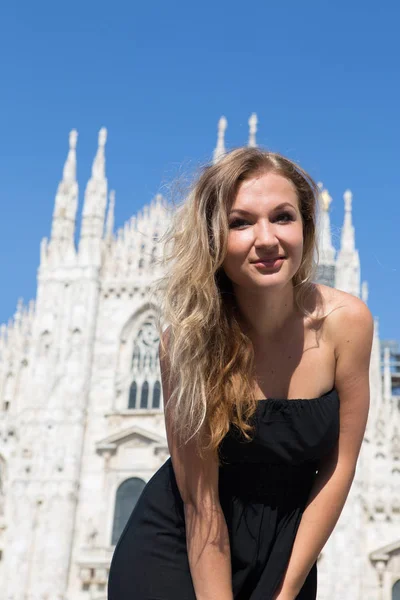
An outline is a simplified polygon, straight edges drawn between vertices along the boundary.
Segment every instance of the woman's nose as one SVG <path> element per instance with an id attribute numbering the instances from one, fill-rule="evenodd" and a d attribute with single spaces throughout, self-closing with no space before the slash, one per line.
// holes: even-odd
<path id="1" fill-rule="evenodd" d="M 277 244 L 276 232 L 273 223 L 261 223 L 256 227 L 255 232 L 255 246 L 261 246 L 265 245 L 270 246 Z"/>

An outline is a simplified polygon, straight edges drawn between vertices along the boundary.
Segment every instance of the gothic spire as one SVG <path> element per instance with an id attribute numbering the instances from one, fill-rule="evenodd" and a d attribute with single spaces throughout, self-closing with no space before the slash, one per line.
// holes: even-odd
<path id="1" fill-rule="evenodd" d="M 327 189 L 324 189 L 322 183 L 317 183 L 320 190 L 319 201 L 321 211 L 320 216 L 319 256 L 321 264 L 330 265 L 334 265 L 335 254 L 335 250 L 332 244 L 331 229 L 329 212 L 332 199 Z"/>
<path id="2" fill-rule="evenodd" d="M 344 224 L 342 229 L 341 244 L 341 248 L 346 250 L 350 252 L 354 251 L 355 247 L 355 241 L 354 228 L 352 224 L 352 193 L 350 190 L 346 190 L 343 197 L 344 198 L 345 210 Z"/>
<path id="3" fill-rule="evenodd" d="M 99 130 L 98 141 L 98 149 L 92 167 L 92 173 L 86 187 L 82 218 L 81 235 L 79 245 L 79 258 L 81 263 L 99 266 L 101 259 L 101 246 L 100 242 L 103 236 L 105 215 L 107 200 L 107 181 L 105 171 L 105 146 L 107 138 L 107 130 L 103 128 Z"/>
<path id="4" fill-rule="evenodd" d="M 76 182 L 76 149 L 78 134 L 77 130 L 71 130 L 69 136 L 69 150 L 68 154 L 63 170 L 63 181 L 70 183 Z"/>
<path id="5" fill-rule="evenodd" d="M 219 119 L 218 126 L 218 131 L 217 144 L 213 154 L 213 161 L 215 165 L 218 161 L 224 155 L 226 151 L 225 146 L 225 132 L 227 128 L 227 119 L 223 116 Z"/>
<path id="6" fill-rule="evenodd" d="M 53 265 L 60 261 L 64 262 L 68 257 L 72 258 L 75 254 L 74 241 L 75 223 L 78 199 L 78 185 L 76 179 L 76 147 L 78 134 L 76 130 L 72 130 L 69 135 L 69 151 L 64 165 L 62 178 L 58 186 L 56 194 L 53 216 L 50 241 L 48 249 L 49 256 L 51 255 Z"/>
<path id="7" fill-rule="evenodd" d="M 110 240 L 112 238 L 114 226 L 114 218 L 115 196 L 115 191 L 111 189 L 109 196 L 109 202 L 107 216 L 106 220 L 105 233 L 106 240 Z"/>
<path id="8" fill-rule="evenodd" d="M 249 133 L 248 146 L 251 147 L 257 147 L 256 138 L 258 119 L 256 113 L 252 113 L 250 117 L 248 122 L 249 126 Z"/>
<path id="9" fill-rule="evenodd" d="M 107 139 L 107 129 L 103 127 L 100 130 L 98 136 L 98 148 L 92 167 L 92 179 L 97 181 L 101 181 L 105 179 L 105 146 Z"/>
<path id="10" fill-rule="evenodd" d="M 360 264 L 358 252 L 355 247 L 355 231 L 352 222 L 352 194 L 350 190 L 346 190 L 344 194 L 345 214 L 341 237 L 341 246 L 338 255 L 336 267 L 336 281 L 335 286 L 339 289 L 360 297 Z"/>
<path id="11" fill-rule="evenodd" d="M 333 287 L 335 283 L 335 250 L 332 244 L 330 219 L 329 212 L 332 199 L 327 189 L 323 189 L 323 184 L 318 182 L 319 194 L 320 218 L 318 237 L 318 253 L 316 257 L 318 265 L 318 281 L 323 284 Z"/>

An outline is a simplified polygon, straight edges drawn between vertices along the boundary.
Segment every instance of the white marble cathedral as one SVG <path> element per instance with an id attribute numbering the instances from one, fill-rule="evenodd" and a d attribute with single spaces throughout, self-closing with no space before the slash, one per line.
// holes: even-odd
<path id="1" fill-rule="evenodd" d="M 145 483 L 168 457 L 158 362 L 158 339 L 154 324 L 157 308 L 149 296 L 149 283 L 160 274 L 152 261 L 162 253 L 157 243 L 172 213 L 160 194 L 115 234 L 113 228 L 114 192 L 109 193 L 105 169 L 106 130 L 102 128 L 91 175 L 85 191 L 79 240 L 75 246 L 75 226 L 78 201 L 78 184 L 76 180 L 76 131 L 70 133 L 70 148 L 56 196 L 50 239 L 41 241 L 36 300 L 24 307 L 20 301 L 15 316 L 0 331 L 0 597 L 6 600 L 105 600 L 109 565 L 115 543 Z M 371 368 L 371 410 L 356 476 L 346 505 L 336 529 L 319 558 L 319 600 L 400 600 L 400 420 L 390 348 L 382 350 L 376 321 Z M 338 253 L 332 245 L 329 212 L 331 197 L 321 184 L 320 281 L 368 300 L 367 284 L 360 282 L 360 265 L 352 221 L 352 196 L 349 190 L 344 193 L 344 221 Z M 220 119 L 215 160 L 224 152 L 225 118 Z M 251 115 L 249 145 L 255 145 L 257 118 Z"/>

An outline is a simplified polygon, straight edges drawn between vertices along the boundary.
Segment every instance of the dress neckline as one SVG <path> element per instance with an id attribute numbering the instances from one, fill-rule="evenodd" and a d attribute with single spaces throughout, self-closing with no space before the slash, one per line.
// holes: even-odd
<path id="1" fill-rule="evenodd" d="M 271 402 L 279 402 L 283 403 L 298 402 L 313 402 L 318 401 L 322 399 L 327 398 L 335 394 L 337 395 L 337 391 L 334 386 L 332 389 L 318 397 L 312 398 L 273 398 L 275 397 L 265 398 L 257 400 L 258 403 Z"/>

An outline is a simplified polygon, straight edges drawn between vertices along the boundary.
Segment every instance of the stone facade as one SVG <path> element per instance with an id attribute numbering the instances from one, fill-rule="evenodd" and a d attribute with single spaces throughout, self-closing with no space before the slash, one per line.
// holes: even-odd
<path id="1" fill-rule="evenodd" d="M 70 133 L 70 148 L 56 196 L 50 240 L 42 240 L 36 300 L 25 307 L 20 302 L 13 318 L 0 331 L 0 587 L 5 600 L 106 600 L 108 570 L 115 542 L 141 489 L 168 457 L 158 359 L 158 337 L 153 322 L 158 309 L 149 295 L 149 284 L 160 274 L 154 260 L 162 254 L 158 242 L 170 219 L 170 208 L 160 195 L 114 235 L 114 193 L 108 193 L 105 165 L 106 130 L 102 129 L 91 175 L 85 193 L 78 247 L 74 244 L 78 194 L 76 175 L 76 131 Z M 381 366 L 381 345 L 376 321 L 371 367 L 371 410 L 355 479 L 339 524 L 319 557 L 319 600 L 390 600 L 399 598 L 400 562 L 400 429 L 398 399 L 393 393 L 389 350 L 385 351 L 383 370 Z M 339 253 L 332 247 L 329 217 L 330 195 L 321 185 L 321 212 L 318 280 L 368 300 L 367 284 L 360 284 L 360 266 L 352 222 L 352 192 L 344 193 L 345 216 Z M 227 121 L 221 118 L 214 161 L 225 152 L 224 137 Z M 258 118 L 251 115 L 249 145 L 254 146 Z"/>

